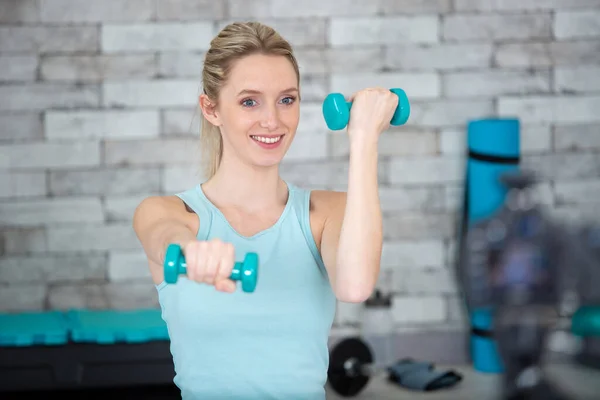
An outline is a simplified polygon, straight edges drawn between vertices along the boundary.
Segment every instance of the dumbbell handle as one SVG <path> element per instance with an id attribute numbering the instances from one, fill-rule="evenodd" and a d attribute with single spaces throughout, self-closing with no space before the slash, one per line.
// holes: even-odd
<path id="1" fill-rule="evenodd" d="M 243 292 L 253 292 L 256 286 L 258 277 L 258 255 L 255 253 L 247 253 L 243 262 L 235 262 L 229 278 L 234 281 L 241 281 Z M 187 274 L 187 263 L 180 246 L 176 244 L 172 244 L 168 246 L 164 262 L 164 278 L 166 283 L 174 283 L 178 281 L 178 276 Z"/>

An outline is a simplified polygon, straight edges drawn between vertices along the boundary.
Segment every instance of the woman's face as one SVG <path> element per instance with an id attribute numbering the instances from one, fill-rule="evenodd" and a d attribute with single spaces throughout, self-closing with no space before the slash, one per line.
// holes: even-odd
<path id="1" fill-rule="evenodd" d="M 299 120 L 299 91 L 297 75 L 290 61 L 286 57 L 256 54 L 238 60 L 231 69 L 228 81 L 223 87 L 219 95 L 217 106 L 210 121 L 220 127 L 223 139 L 224 153 L 224 162 L 230 156 L 234 156 L 246 163 L 255 166 L 266 167 L 278 164 L 289 148 L 295 135 Z"/>

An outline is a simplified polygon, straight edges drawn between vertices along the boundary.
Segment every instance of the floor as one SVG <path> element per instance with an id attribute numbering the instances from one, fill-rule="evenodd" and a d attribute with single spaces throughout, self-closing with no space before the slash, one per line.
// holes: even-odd
<path id="1" fill-rule="evenodd" d="M 463 375 L 463 380 L 455 386 L 449 389 L 430 392 L 416 392 L 388 383 L 383 375 L 374 377 L 363 391 L 352 399 L 361 400 L 367 399 L 376 400 L 417 400 L 421 399 L 434 400 L 491 400 L 498 399 L 497 392 L 500 376 L 493 374 L 478 373 L 469 367 L 445 367 L 452 368 Z M 569 396 L 568 400 L 600 400 L 600 370 L 592 369 L 572 364 L 558 364 L 548 368 L 548 374 L 553 379 L 553 383 L 562 387 Z M 63 400 L 71 399 L 126 400 L 140 399 L 149 400 L 171 400 L 180 399 L 176 390 L 172 388 L 154 388 L 144 390 L 134 389 L 122 390 L 96 390 L 82 394 L 74 392 L 56 393 L 39 393 L 32 395 L 17 394 L 13 396 L 4 394 L 0 396 L 3 400 L 20 399 L 48 399 L 50 394 Z M 337 400 L 348 399 L 337 395 L 328 388 L 327 400 Z M 446 368 L 440 365 L 436 368 Z"/>
<path id="2" fill-rule="evenodd" d="M 417 400 L 421 399 L 434 400 L 493 400 L 499 398 L 497 394 L 501 376 L 494 374 L 485 374 L 477 372 L 469 367 L 451 367 L 463 375 L 463 380 L 452 388 L 430 392 L 417 392 L 401 388 L 388 383 L 383 375 L 373 378 L 369 384 L 359 395 L 353 398 L 357 400 L 367 399 L 388 400 Z M 600 370 L 595 370 L 571 364 L 556 364 L 548 368 L 547 372 L 554 384 L 561 387 L 571 400 L 600 400 Z M 327 400 L 341 400 L 346 398 L 338 396 L 329 390 Z M 436 368 L 444 368 L 442 365 Z"/>

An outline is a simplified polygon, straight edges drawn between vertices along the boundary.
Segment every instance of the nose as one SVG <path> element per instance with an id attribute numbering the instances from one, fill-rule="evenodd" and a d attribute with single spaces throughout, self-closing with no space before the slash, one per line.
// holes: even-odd
<path id="1" fill-rule="evenodd" d="M 261 124 L 260 122 L 262 128 L 267 129 L 271 131 L 277 129 L 279 125 L 279 116 L 278 111 L 276 106 L 272 105 L 264 108 L 264 111 L 261 117 Z"/>

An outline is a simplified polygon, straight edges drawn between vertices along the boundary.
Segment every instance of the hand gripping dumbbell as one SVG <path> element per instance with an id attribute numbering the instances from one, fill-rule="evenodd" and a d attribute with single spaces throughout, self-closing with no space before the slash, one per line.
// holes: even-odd
<path id="1" fill-rule="evenodd" d="M 256 288 L 258 277 L 258 255 L 255 253 L 247 253 L 243 262 L 236 262 L 229 278 L 234 281 L 241 281 L 242 285 L 243 292 L 253 292 Z M 180 274 L 187 274 L 187 265 L 181 247 L 176 244 L 170 244 L 167 249 L 164 262 L 164 278 L 167 283 L 176 283 Z"/>
<path id="2" fill-rule="evenodd" d="M 341 130 L 347 125 L 349 121 L 352 102 L 346 102 L 344 96 L 340 93 L 330 93 L 325 99 L 322 107 L 323 115 L 327 125 L 330 130 Z M 410 103 L 404 90 L 398 88 L 389 89 L 399 97 L 398 105 L 390 122 L 391 125 L 396 126 L 405 124 L 408 120 L 410 113 Z"/>

